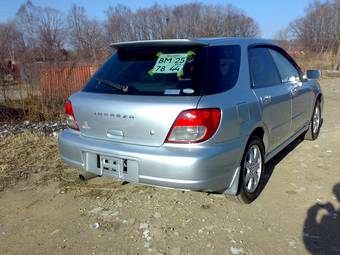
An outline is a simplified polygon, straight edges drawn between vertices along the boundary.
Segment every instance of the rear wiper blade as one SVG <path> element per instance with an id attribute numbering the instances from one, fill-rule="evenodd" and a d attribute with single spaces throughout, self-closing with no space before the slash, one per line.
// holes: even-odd
<path id="1" fill-rule="evenodd" d="M 126 85 L 121 85 L 112 81 L 102 79 L 98 78 L 95 78 L 98 82 L 100 85 L 101 83 L 109 86 L 114 88 L 118 90 L 120 90 L 124 92 L 128 92 L 129 87 Z"/>

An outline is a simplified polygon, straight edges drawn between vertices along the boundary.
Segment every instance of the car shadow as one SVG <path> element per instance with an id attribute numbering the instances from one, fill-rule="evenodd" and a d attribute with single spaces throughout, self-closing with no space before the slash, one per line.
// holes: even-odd
<path id="1" fill-rule="evenodd" d="M 310 253 L 314 255 L 331 254 L 340 254 L 340 208 L 338 203 L 338 207 L 329 202 L 324 203 L 316 203 L 308 210 L 303 229 L 303 238 L 304 244 L 306 248 Z M 333 186 L 333 192 L 339 204 L 340 202 L 340 183 Z"/>
<path id="2" fill-rule="evenodd" d="M 259 195 L 262 193 L 266 186 L 269 181 L 270 178 L 273 173 L 276 166 L 291 152 L 303 141 L 302 134 L 301 136 L 297 138 L 288 145 L 270 160 L 265 164 L 265 173 L 262 185 L 260 186 L 259 187 Z M 207 194 L 215 194 L 219 195 L 222 193 L 218 192 L 210 192 Z M 233 198 L 233 196 L 229 197 L 228 195 L 229 198 Z"/>
<path id="3" fill-rule="evenodd" d="M 304 140 L 300 137 L 299 137 L 293 141 L 270 160 L 266 163 L 265 168 L 265 175 L 263 180 L 263 184 L 261 187 L 260 193 L 262 193 L 266 186 L 269 181 L 270 178 L 273 173 L 276 166 L 291 152 Z"/>
<path id="4" fill-rule="evenodd" d="M 270 178 L 273 173 L 276 166 L 291 152 L 301 143 L 305 140 L 303 138 L 305 134 L 302 134 L 293 141 L 282 150 L 270 160 L 266 163 L 265 168 L 265 177 L 263 181 L 263 185 L 260 188 L 260 194 L 262 193 L 266 186 L 269 181 Z M 320 125 L 320 133 L 322 128 L 324 119 L 322 117 Z"/>

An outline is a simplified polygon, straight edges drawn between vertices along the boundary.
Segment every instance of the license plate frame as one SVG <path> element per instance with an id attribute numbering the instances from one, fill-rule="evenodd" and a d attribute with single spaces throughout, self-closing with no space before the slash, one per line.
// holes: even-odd
<path id="1" fill-rule="evenodd" d="M 118 158 L 109 156 L 101 155 L 99 156 L 100 162 L 100 167 L 102 172 L 104 176 L 111 176 L 117 178 L 122 178 L 123 176 L 123 161 L 125 160 Z"/>

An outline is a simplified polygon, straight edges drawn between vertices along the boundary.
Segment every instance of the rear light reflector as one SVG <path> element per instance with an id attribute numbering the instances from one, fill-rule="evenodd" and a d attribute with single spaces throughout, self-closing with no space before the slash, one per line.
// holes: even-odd
<path id="1" fill-rule="evenodd" d="M 209 139 L 216 131 L 218 127 L 221 117 L 221 113 L 220 109 L 216 108 L 209 108 L 207 109 L 195 109 L 182 111 L 177 118 L 171 128 L 166 140 L 166 142 L 171 143 L 196 143 L 205 141 Z"/>
<path id="2" fill-rule="evenodd" d="M 71 101 L 69 99 L 66 103 L 65 107 L 66 121 L 68 128 L 74 129 L 79 131 L 79 128 L 76 120 L 74 114 Z"/>

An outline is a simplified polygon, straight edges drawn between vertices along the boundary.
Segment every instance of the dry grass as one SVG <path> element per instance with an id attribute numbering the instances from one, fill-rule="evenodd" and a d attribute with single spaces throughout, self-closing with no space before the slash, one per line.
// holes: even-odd
<path id="1" fill-rule="evenodd" d="M 40 133 L 25 132 L 21 134 L 12 135 L 0 140 L 0 191 L 16 184 L 20 181 L 24 181 L 31 182 L 35 185 L 39 185 L 47 183 L 50 181 L 58 181 L 62 180 L 64 185 L 70 182 L 75 182 L 77 179 L 76 171 L 68 167 L 60 161 L 56 137 L 47 137 Z"/>
<path id="2" fill-rule="evenodd" d="M 24 118 L 25 116 L 25 112 L 19 108 L 20 109 L 7 106 L 0 104 L 0 118 L 1 122 L 8 122 L 19 121 L 19 120 Z"/>
<path id="3" fill-rule="evenodd" d="M 19 184 L 26 187 L 41 185 L 46 185 L 54 182 L 59 184 L 59 188 L 64 192 L 75 191 L 75 196 L 91 197 L 95 198 L 99 196 L 110 198 L 112 196 L 112 192 L 123 184 L 117 181 L 115 182 L 110 179 L 105 182 L 96 183 L 95 181 L 90 183 L 80 181 L 78 177 L 79 173 L 78 170 L 68 166 L 60 160 L 57 141 L 56 137 L 48 137 L 39 132 L 26 132 L 24 133 L 9 136 L 0 140 L 0 192 Z M 138 192 L 141 189 L 137 188 Z"/>
<path id="4" fill-rule="evenodd" d="M 305 71 L 309 69 L 332 70 L 334 68 L 335 58 L 336 57 L 334 53 L 326 53 L 322 54 L 310 53 L 306 52 L 305 55 L 301 54 L 297 56 L 293 56 L 299 66 Z"/>
<path id="5" fill-rule="evenodd" d="M 67 97 L 61 98 L 58 96 L 48 98 L 40 95 L 40 93 L 38 89 L 26 84 L 21 84 L 19 85 L 7 86 L 1 87 L 0 96 L 0 122 L 9 122 L 14 121 L 19 118 L 22 119 L 24 118 L 33 122 L 40 121 L 48 121 L 53 120 L 60 119 L 64 112 L 64 107 Z M 20 112 L 22 116 L 15 115 L 16 112 Z M 6 109 L 11 109 L 10 111 L 6 111 Z M 14 113 L 13 115 L 10 113 Z"/>
<path id="6" fill-rule="evenodd" d="M 11 122 L 24 119 L 30 120 L 32 122 L 59 120 L 63 119 L 64 114 L 64 110 L 65 100 L 61 101 L 55 101 L 43 102 L 41 98 L 37 96 L 19 100 L 14 100 L 0 103 L 0 115 L 1 119 L 0 122 Z"/>

